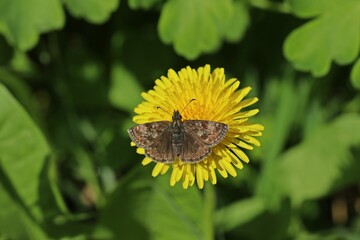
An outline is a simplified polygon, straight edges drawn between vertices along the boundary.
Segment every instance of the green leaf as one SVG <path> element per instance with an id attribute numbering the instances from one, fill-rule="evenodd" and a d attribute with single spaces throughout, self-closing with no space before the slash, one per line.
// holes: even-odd
<path id="1" fill-rule="evenodd" d="M 268 122 L 262 143 L 263 152 L 265 153 L 263 158 L 264 162 L 272 164 L 273 161 L 277 161 L 279 155 L 283 150 L 297 122 L 305 119 L 300 116 L 307 116 L 306 112 L 308 107 L 308 101 L 311 87 L 309 79 L 301 79 L 301 81 L 296 81 L 292 72 L 289 73 L 284 75 L 281 79 L 273 78 L 267 79 L 267 86 L 262 103 L 263 115 L 267 117 L 266 121 Z"/>
<path id="2" fill-rule="evenodd" d="M 62 28 L 64 24 L 64 14 L 61 5 L 61 1 L 57 0 L 29 0 L 25 1 L 19 0 L 0 0 L 0 33 L 2 33 L 10 44 L 22 50 L 28 50 L 35 46 L 38 41 L 40 33 L 43 33 Z"/>
<path id="3" fill-rule="evenodd" d="M 265 206 L 262 199 L 258 198 L 248 198 L 250 199 L 241 200 L 226 206 L 217 211 L 215 218 L 217 228 L 227 231 L 231 230 L 250 221 L 265 211 Z"/>
<path id="4" fill-rule="evenodd" d="M 359 91 L 360 89 L 360 59 L 358 59 L 354 65 L 351 71 L 351 82 L 354 88 L 358 89 Z"/>
<path id="5" fill-rule="evenodd" d="M 165 43 L 173 43 L 175 50 L 178 54 L 182 55 L 189 59 L 194 59 L 204 52 L 207 53 L 215 51 L 219 47 L 224 34 L 224 31 L 229 24 L 233 11 L 232 1 L 228 0 L 224 0 L 220 1 L 216 0 L 171 0 L 166 2 L 161 13 L 158 28 L 161 40 Z"/>
<path id="6" fill-rule="evenodd" d="M 198 189 L 194 187 L 186 190 L 182 189 L 181 184 L 174 187 L 169 187 L 168 176 L 162 176 L 155 178 L 151 177 L 148 167 L 142 167 L 134 171 L 122 182 L 112 195 L 107 205 L 102 212 L 98 226 L 94 233 L 94 239 L 120 239 L 126 232 L 126 239 L 149 239 L 166 240 L 170 239 L 175 240 L 190 239 L 203 239 L 204 235 L 202 228 L 204 226 L 203 221 L 204 210 L 201 196 Z"/>
<path id="7" fill-rule="evenodd" d="M 340 0 L 288 0 L 291 10 L 298 16 L 303 18 L 307 18 L 314 17 L 320 14 L 327 14 L 327 12 L 330 12 L 337 11 L 339 7 L 341 8 L 343 4 L 344 3 L 348 4 L 352 4 L 357 3 L 357 0 L 344 0 L 346 1 Z"/>
<path id="8" fill-rule="evenodd" d="M 121 65 L 116 65 L 112 68 L 111 79 L 111 84 L 109 92 L 109 99 L 112 105 L 120 109 L 126 110 L 132 112 L 135 107 L 141 102 L 141 95 L 142 89 L 134 75 Z"/>
<path id="9" fill-rule="evenodd" d="M 360 116 L 357 114 L 347 114 L 337 118 L 336 120 L 320 129 L 305 141 L 301 144 L 293 148 L 284 154 L 278 163 L 277 170 L 273 172 L 278 184 L 275 188 L 281 188 L 285 194 L 289 196 L 296 206 L 305 200 L 317 198 L 326 195 L 333 189 L 359 180 L 360 163 L 351 157 L 350 151 L 351 147 L 360 146 Z"/>
<path id="10" fill-rule="evenodd" d="M 46 158 L 50 151 L 48 146 L 43 136 L 24 110 L 11 95 L 4 86 L 0 84 L 0 179 L 2 184 L 0 187 L 0 202 L 1 206 L 5 206 L 1 212 L 0 217 L 0 231 L 12 233 L 17 232 L 8 224 L 15 224 L 26 225 L 24 231 L 27 231 L 28 226 L 31 230 L 35 220 L 40 221 L 44 218 L 39 205 L 39 191 L 41 184 L 40 178 L 44 167 Z M 42 235 L 40 230 L 33 230 L 35 235 Z M 9 219 L 15 220 L 9 223 Z M 17 231 L 22 234 L 20 230 Z"/>
<path id="11" fill-rule="evenodd" d="M 99 24 L 103 23 L 109 19 L 111 13 L 117 9 L 120 0 L 109 0 L 105 1 L 101 0 L 64 0 L 64 2 L 67 7 L 72 15 L 76 17 L 83 18 L 90 22 L 95 24 Z"/>
<path id="12" fill-rule="evenodd" d="M 30 89 L 26 82 L 22 79 L 16 76 L 16 75 L 9 71 L 5 68 L 0 67 L 0 83 L 4 84 L 12 93 L 16 98 L 22 105 L 30 114 L 34 119 L 35 122 L 39 122 L 38 116 L 39 116 L 38 110 L 34 100 Z"/>
<path id="13" fill-rule="evenodd" d="M 164 0 L 128 0 L 129 7 L 133 9 L 145 9 L 145 10 L 149 9 L 155 5 L 162 2 Z"/>
<path id="14" fill-rule="evenodd" d="M 20 199 L 22 200 L 25 206 L 29 208 L 35 216 L 39 217 L 39 210 L 37 205 L 38 199 L 39 178 L 47 156 L 50 151 L 48 146 L 43 136 L 24 110 L 10 94 L 4 86 L 0 85 L 0 165 Z"/>
<path id="15" fill-rule="evenodd" d="M 236 42 L 240 40 L 244 35 L 248 27 L 250 22 L 250 18 L 248 10 L 248 8 L 244 2 L 240 1 L 235 1 L 233 4 L 233 13 L 231 18 L 229 21 L 228 25 L 225 30 L 225 38 L 230 42 Z"/>
<path id="16" fill-rule="evenodd" d="M 309 1 L 305 1 L 310 5 L 300 4 L 300 0 L 292 0 L 293 6 L 295 13 L 299 7 L 298 12 L 305 16 L 312 15 L 321 12 L 319 16 L 293 31 L 287 38 L 284 45 L 284 53 L 287 59 L 293 63 L 298 70 L 311 71 L 314 76 L 324 76 L 330 70 L 331 62 L 334 61 L 339 64 L 348 64 L 354 61 L 359 52 L 360 40 L 360 2 L 356 0 L 338 0 L 324 1 L 320 3 L 316 0 L 312 5 Z"/>
<path id="17" fill-rule="evenodd" d="M 306 18 L 307 17 L 312 17 L 317 15 L 323 12 L 324 11 L 324 7 L 331 2 L 335 2 L 332 0 L 288 0 L 292 10 L 297 16 Z"/>
<path id="18" fill-rule="evenodd" d="M 0 205 L 4 207 L 2 209 L 0 212 L 0 233 L 1 239 L 48 239 L 43 232 L 39 227 L 20 205 L 11 197 L 7 190 L 2 183 L 5 179 L 1 179 L 0 184 Z"/>

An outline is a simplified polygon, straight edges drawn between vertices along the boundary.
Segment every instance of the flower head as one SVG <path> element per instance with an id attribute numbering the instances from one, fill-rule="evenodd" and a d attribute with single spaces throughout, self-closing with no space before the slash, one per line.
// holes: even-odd
<path id="1" fill-rule="evenodd" d="M 159 121 L 172 121 L 172 115 L 175 110 L 180 111 L 183 120 L 207 120 L 226 124 L 228 128 L 225 138 L 218 144 L 212 147 L 212 151 L 210 155 L 198 162 L 193 163 L 185 162 L 178 159 L 170 163 L 155 162 L 155 166 L 151 174 L 155 177 L 160 174 L 164 174 L 172 167 L 170 185 L 174 186 L 177 182 L 182 181 L 182 185 L 185 190 L 196 182 L 199 188 L 203 188 L 205 181 L 209 181 L 215 185 L 217 181 L 216 170 L 222 177 L 227 178 L 229 174 L 235 177 L 237 173 L 235 168 L 243 169 L 243 162 L 248 163 L 249 159 L 242 149 L 253 150 L 252 145 L 260 146 L 260 142 L 255 137 L 262 135 L 261 131 L 265 128 L 261 125 L 248 123 L 248 119 L 258 113 L 258 109 L 244 111 L 244 109 L 258 101 L 256 97 L 244 99 L 251 89 L 249 86 L 238 90 L 240 83 L 235 77 L 228 80 L 225 79 L 224 69 L 218 67 L 211 73 L 209 64 L 196 70 L 189 67 L 183 68 L 177 74 L 173 69 L 169 69 L 167 77 L 163 76 L 155 81 L 155 88 L 141 95 L 145 100 L 134 109 L 137 114 L 133 119 L 135 123 L 141 124 Z M 152 158 L 146 157 L 142 161 L 143 166 L 153 162 Z M 145 154 L 143 147 L 136 150 L 140 154 Z"/>

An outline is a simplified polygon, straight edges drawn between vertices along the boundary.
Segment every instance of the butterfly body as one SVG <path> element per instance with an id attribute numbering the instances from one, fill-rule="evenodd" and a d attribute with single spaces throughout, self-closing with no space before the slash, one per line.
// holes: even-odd
<path id="1" fill-rule="evenodd" d="M 173 122 L 165 121 L 152 122 L 138 125 L 129 129 L 128 132 L 130 137 L 137 147 L 145 148 L 145 155 L 157 162 L 170 163 L 176 160 L 177 158 L 184 162 L 191 163 L 195 163 L 200 161 L 210 155 L 213 150 L 210 148 L 220 143 L 225 137 L 229 127 L 226 124 L 207 120 L 187 120 L 183 121 L 179 111 L 175 110 L 172 117 Z"/>
<path id="2" fill-rule="evenodd" d="M 172 128 L 170 131 L 172 132 L 172 141 L 173 150 L 174 154 L 178 157 L 180 156 L 182 148 L 183 134 L 183 124 L 181 120 L 181 116 L 179 112 L 177 111 L 175 111 L 173 115 L 173 119 Z"/>

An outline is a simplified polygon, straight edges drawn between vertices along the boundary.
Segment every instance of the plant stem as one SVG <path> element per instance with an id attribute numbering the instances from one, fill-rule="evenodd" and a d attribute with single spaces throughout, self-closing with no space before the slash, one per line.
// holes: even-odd
<path id="1" fill-rule="evenodd" d="M 207 240 L 213 240 L 214 238 L 214 211 L 216 203 L 216 196 L 213 185 L 209 184 L 205 184 L 204 195 L 204 239 Z"/>

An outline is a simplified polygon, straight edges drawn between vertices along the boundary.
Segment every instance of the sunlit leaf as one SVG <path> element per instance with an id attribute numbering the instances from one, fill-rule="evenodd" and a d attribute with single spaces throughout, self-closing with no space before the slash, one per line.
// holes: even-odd
<path id="1" fill-rule="evenodd" d="M 265 211 L 265 206 L 262 199 L 258 198 L 250 198 L 233 203 L 226 206 L 218 210 L 216 214 L 216 224 L 218 228 L 227 231 L 232 229 L 245 223 L 250 221 L 254 218 Z"/>
<path id="2" fill-rule="evenodd" d="M 27 223 L 32 230 L 34 224 L 33 219 L 42 220 L 43 214 L 40 209 L 39 200 L 40 179 L 45 163 L 46 157 L 50 151 L 44 137 L 24 110 L 11 95 L 3 85 L 0 86 L 0 177 L 2 185 L 0 189 L 0 201 L 4 207 L 0 215 L 0 230 L 14 232 L 11 228 L 6 227 L 10 218 L 14 218 L 13 221 L 14 227 L 18 224 L 25 225 L 24 231 L 27 231 Z M 42 235 L 40 230 L 34 230 L 38 234 Z"/>
<path id="3" fill-rule="evenodd" d="M 336 0 L 288 0 L 289 3 L 293 12 L 298 16 L 306 18 L 307 17 L 312 17 L 317 15 L 323 12 L 325 7 L 331 3 L 332 2 L 336 2 Z"/>
<path id="4" fill-rule="evenodd" d="M 133 9 L 149 9 L 153 6 L 163 1 L 164 0 L 128 0 L 129 7 Z"/>
<path id="5" fill-rule="evenodd" d="M 101 0 L 64 0 L 64 2 L 73 16 L 83 18 L 92 23 L 100 24 L 108 20 L 111 13 L 117 9 L 120 0 L 105 0 L 107 1 Z"/>
<path id="6" fill-rule="evenodd" d="M 0 0 L 0 33 L 2 33 L 10 44 L 22 50 L 28 50 L 35 46 L 38 41 L 40 33 L 43 33 L 62 28 L 64 24 L 64 15 L 60 0 L 29 0 L 25 1 L 19 0 Z"/>
<path id="7" fill-rule="evenodd" d="M 317 1 L 302 3 L 302 0 L 291 0 L 293 10 L 304 16 L 308 16 L 318 13 L 319 15 L 314 19 L 291 32 L 287 38 L 284 45 L 284 53 L 287 59 L 292 62 L 297 69 L 305 71 L 310 71 L 315 76 L 323 76 L 329 72 L 332 60 L 341 65 L 353 62 L 359 53 L 360 39 L 360 2 L 356 0 L 343 0 Z"/>
<path id="8" fill-rule="evenodd" d="M 353 87 L 359 90 L 360 90 L 360 59 L 358 59 L 354 65 L 351 72 L 351 80 Z"/>
<path id="9" fill-rule="evenodd" d="M 330 124 L 325 126 L 311 136 L 303 143 L 295 147 L 284 154 L 279 163 L 279 169 L 274 174 L 279 187 L 282 186 L 285 194 L 289 196 L 296 205 L 305 200 L 317 198 L 327 194 L 336 187 L 339 187 L 354 181 L 359 180 L 360 163 L 351 157 L 350 148 L 360 146 L 360 116 L 356 114 L 348 114 L 338 118 Z"/>
<path id="10" fill-rule="evenodd" d="M 25 205 L 34 211 L 33 213 L 39 214 L 36 205 L 38 201 L 38 189 L 40 184 L 39 180 L 42 169 L 44 166 L 46 157 L 49 153 L 49 149 L 44 137 L 32 121 L 24 110 L 2 85 L 0 85 L 0 163 L 2 168 L 14 189 L 17 193 Z"/>
<path id="11" fill-rule="evenodd" d="M 233 4 L 233 11 L 231 19 L 230 19 L 225 31 L 225 36 L 228 41 L 233 42 L 239 41 L 243 36 L 248 27 L 250 22 L 250 18 L 248 10 L 248 8 L 244 2 L 240 1 L 235 1 Z"/>
<path id="12" fill-rule="evenodd" d="M 224 31 L 228 25 L 233 13 L 233 9 L 232 2 L 228 0 L 219 1 L 215 0 L 171 0 L 166 2 L 161 13 L 158 28 L 159 34 L 162 41 L 167 44 L 171 43 L 174 45 L 175 51 L 189 59 L 194 59 L 204 52 L 213 52 L 219 47 L 224 34 Z"/>

